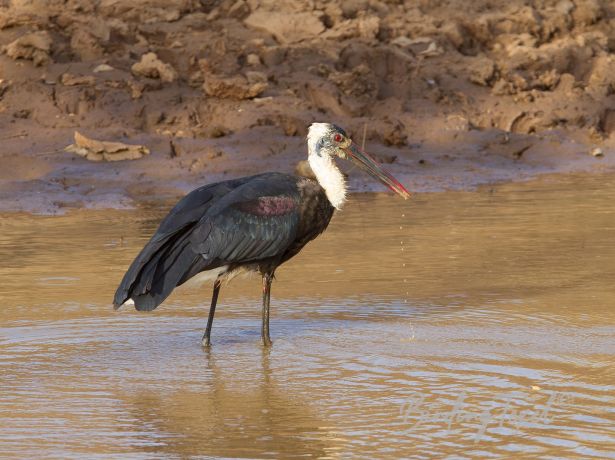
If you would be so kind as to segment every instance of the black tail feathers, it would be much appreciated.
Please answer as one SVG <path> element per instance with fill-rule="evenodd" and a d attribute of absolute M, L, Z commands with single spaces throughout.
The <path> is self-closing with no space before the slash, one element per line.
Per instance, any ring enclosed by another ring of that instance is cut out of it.
<path fill-rule="evenodd" d="M 193 251 L 190 241 L 190 231 L 179 234 L 175 234 L 161 241 L 151 240 L 143 249 L 129 268 L 115 294 L 114 301 L 114 306 L 116 310 L 130 299 L 134 302 L 136 309 L 140 311 L 152 311 L 170 295 L 174 288 L 182 284 L 197 273 L 206 268 L 206 262 L 201 255 Z"/>

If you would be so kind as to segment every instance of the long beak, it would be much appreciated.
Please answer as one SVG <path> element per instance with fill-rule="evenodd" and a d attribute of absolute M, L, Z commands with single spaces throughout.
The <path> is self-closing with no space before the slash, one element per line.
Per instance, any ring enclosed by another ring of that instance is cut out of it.
<path fill-rule="evenodd" d="M 390 189 L 401 196 L 405 199 L 409 198 L 410 194 L 400 182 L 396 179 L 387 171 L 371 156 L 352 143 L 349 147 L 343 149 L 347 156 L 351 161 L 387 186 Z"/>

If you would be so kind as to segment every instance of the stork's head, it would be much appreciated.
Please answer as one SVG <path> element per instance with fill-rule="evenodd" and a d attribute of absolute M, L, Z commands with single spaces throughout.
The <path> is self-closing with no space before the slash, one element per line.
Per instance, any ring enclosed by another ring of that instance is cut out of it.
<path fill-rule="evenodd" d="M 387 171 L 372 157 L 357 146 L 347 135 L 343 129 L 333 124 L 327 123 L 312 123 L 309 129 L 307 139 L 309 155 L 311 156 L 324 157 L 324 159 L 338 157 L 352 162 L 378 180 L 405 199 L 409 198 L 410 194 L 400 182 L 398 181 Z M 318 175 L 318 171 L 314 171 Z"/>

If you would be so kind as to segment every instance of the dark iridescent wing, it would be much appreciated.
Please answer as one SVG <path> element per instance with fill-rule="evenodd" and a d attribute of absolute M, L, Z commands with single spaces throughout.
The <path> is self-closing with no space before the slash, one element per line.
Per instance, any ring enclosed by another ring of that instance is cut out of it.
<path fill-rule="evenodd" d="M 228 264 L 247 263 L 283 255 L 293 241 L 297 232 L 300 214 L 298 210 L 299 194 L 295 177 L 277 173 L 268 173 L 214 184 L 196 189 L 181 200 L 161 223 L 157 231 L 129 268 L 115 294 L 114 303 L 117 308 L 131 297 L 138 310 L 153 310 L 177 287 L 199 272 Z"/>
<path fill-rule="evenodd" d="M 273 181 L 269 177 L 258 178 L 238 188 L 209 210 L 192 233 L 191 240 L 193 250 L 207 260 L 223 264 L 236 263 L 244 263 L 282 256 L 295 239 L 299 225 L 299 195 L 295 179 L 281 175 Z"/>
<path fill-rule="evenodd" d="M 164 265 L 174 258 L 174 254 L 179 252 L 186 247 L 187 239 L 194 228 L 210 208 L 233 190 L 252 179 L 252 177 L 243 178 L 207 185 L 195 189 L 180 200 L 163 220 L 150 240 L 137 256 L 125 274 L 114 296 L 114 304 L 117 309 L 129 298 L 148 293 L 161 275 L 167 273 L 169 269 Z"/>

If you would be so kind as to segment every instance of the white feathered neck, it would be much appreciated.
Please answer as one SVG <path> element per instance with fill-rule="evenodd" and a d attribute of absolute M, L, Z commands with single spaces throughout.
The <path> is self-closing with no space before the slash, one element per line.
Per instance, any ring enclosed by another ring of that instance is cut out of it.
<path fill-rule="evenodd" d="M 307 138 L 308 150 L 308 162 L 318 181 L 325 191 L 328 199 L 335 208 L 340 210 L 346 200 L 347 186 L 343 175 L 335 163 L 330 153 L 324 148 L 319 145 L 320 139 L 329 134 L 328 124 L 324 123 L 313 123 L 309 129 Z"/>

